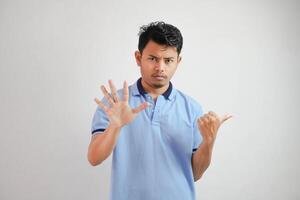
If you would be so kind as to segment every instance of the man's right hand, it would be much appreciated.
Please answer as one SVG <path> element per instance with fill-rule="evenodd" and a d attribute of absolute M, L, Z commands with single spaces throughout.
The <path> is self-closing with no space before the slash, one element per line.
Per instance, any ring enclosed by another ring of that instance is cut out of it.
<path fill-rule="evenodd" d="M 128 99 L 129 95 L 128 86 L 126 81 L 124 81 L 123 90 L 123 98 L 124 99 L 120 100 L 117 94 L 116 88 L 111 80 L 109 80 L 109 84 L 111 91 L 111 95 L 110 95 L 105 87 L 106 86 L 101 85 L 101 89 L 104 95 L 104 96 L 109 103 L 111 107 L 108 107 L 102 103 L 99 99 L 95 98 L 95 101 L 101 109 L 103 109 L 107 115 L 109 119 L 110 125 L 111 125 L 117 128 L 120 128 L 127 124 L 128 124 L 134 120 L 138 113 L 147 108 L 148 104 L 149 103 L 145 102 L 141 104 L 136 108 L 131 108 L 129 104 L 128 103 Z"/>

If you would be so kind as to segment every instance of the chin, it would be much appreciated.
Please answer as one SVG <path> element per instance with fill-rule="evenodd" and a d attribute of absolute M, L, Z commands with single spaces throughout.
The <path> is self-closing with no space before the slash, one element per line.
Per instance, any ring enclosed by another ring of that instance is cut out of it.
<path fill-rule="evenodd" d="M 159 84 L 153 84 L 153 87 L 159 89 L 157 88 L 161 88 L 165 85 Z"/>
<path fill-rule="evenodd" d="M 152 83 L 153 87 L 157 88 L 161 88 L 167 85 L 168 83 L 168 81 L 164 81 L 162 82 L 158 82 Z"/>

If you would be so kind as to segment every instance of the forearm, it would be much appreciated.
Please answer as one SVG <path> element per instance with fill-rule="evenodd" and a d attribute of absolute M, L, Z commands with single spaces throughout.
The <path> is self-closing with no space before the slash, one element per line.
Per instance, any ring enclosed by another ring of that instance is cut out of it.
<path fill-rule="evenodd" d="M 94 139 L 92 143 L 90 143 L 88 150 L 88 159 L 90 163 L 94 166 L 98 165 L 104 161 L 112 152 L 117 142 L 120 132 L 121 128 L 117 128 L 111 125 L 100 135 L 96 136 L 95 141 Z"/>
<path fill-rule="evenodd" d="M 192 167 L 194 179 L 194 181 L 196 181 L 200 179 L 208 167 L 209 167 L 211 160 L 213 145 L 213 143 L 206 142 L 202 142 L 200 146 L 196 152 L 195 151 L 192 157 Z"/>

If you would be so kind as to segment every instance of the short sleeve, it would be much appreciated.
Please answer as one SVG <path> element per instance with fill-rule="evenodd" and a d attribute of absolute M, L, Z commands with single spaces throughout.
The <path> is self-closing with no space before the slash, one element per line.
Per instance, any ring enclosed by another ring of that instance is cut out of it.
<path fill-rule="evenodd" d="M 198 125 L 197 121 L 199 117 L 203 116 L 203 112 L 202 107 L 198 104 L 196 104 L 194 108 L 195 115 L 193 124 L 193 153 L 198 149 L 200 144 L 201 144 L 202 140 L 202 136 L 198 127 Z"/>
<path fill-rule="evenodd" d="M 101 109 L 98 105 L 97 108 L 93 116 L 92 121 L 91 132 L 92 134 L 104 132 L 106 128 L 107 128 L 109 124 L 109 120 L 106 114 L 103 109 Z M 105 99 L 104 97 L 101 101 L 106 105 L 107 105 L 107 101 L 106 103 Z"/>

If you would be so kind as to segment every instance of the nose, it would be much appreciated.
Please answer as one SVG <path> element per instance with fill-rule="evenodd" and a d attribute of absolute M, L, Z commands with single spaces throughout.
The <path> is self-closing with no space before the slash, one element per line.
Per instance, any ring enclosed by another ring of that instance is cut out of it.
<path fill-rule="evenodd" d="M 160 59 L 156 61 L 155 66 L 155 70 L 157 71 L 161 71 L 162 73 L 165 69 L 165 64 L 162 59 Z"/>

